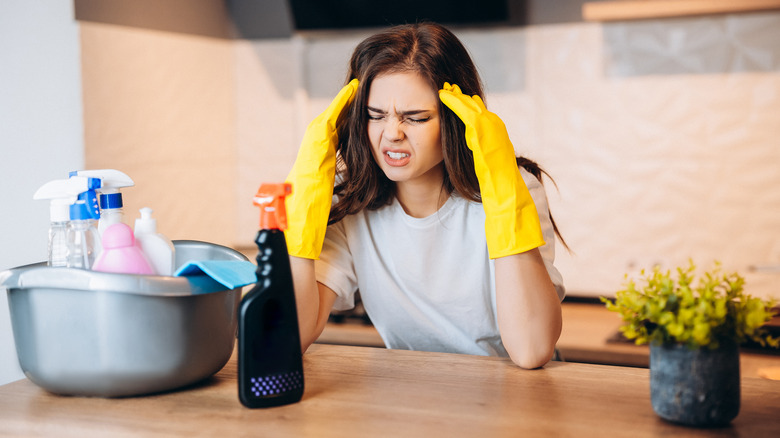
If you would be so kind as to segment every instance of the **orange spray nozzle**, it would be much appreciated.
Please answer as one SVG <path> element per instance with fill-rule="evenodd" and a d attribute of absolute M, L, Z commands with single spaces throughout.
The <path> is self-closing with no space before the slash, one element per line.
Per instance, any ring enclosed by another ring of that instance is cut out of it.
<path fill-rule="evenodd" d="M 260 229 L 278 229 L 283 231 L 287 229 L 287 221 L 285 205 L 285 198 L 292 193 L 292 185 L 289 183 L 262 183 L 254 199 L 254 205 L 261 207 L 260 216 Z"/>

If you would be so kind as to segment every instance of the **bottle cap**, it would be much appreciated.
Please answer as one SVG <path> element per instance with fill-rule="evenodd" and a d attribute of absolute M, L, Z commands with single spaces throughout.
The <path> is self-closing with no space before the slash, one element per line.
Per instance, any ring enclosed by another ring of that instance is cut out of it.
<path fill-rule="evenodd" d="M 101 209 L 105 210 L 110 209 L 116 209 L 123 208 L 123 201 L 122 194 L 118 192 L 114 193 L 102 193 L 99 197 Z"/>
<path fill-rule="evenodd" d="M 67 222 L 70 218 L 70 207 L 71 203 L 67 199 L 63 200 L 59 199 L 52 199 L 50 205 L 50 222 Z"/>
<path fill-rule="evenodd" d="M 152 234 L 157 233 L 157 226 L 156 219 L 152 218 L 153 209 L 147 207 L 139 209 L 141 217 L 137 219 L 136 218 L 134 230 L 135 234 Z"/>
<path fill-rule="evenodd" d="M 292 193 L 292 185 L 289 183 L 262 183 L 254 199 L 254 205 L 260 206 L 260 229 L 278 229 L 283 231 L 287 229 L 287 222 L 285 204 L 285 198 Z"/>

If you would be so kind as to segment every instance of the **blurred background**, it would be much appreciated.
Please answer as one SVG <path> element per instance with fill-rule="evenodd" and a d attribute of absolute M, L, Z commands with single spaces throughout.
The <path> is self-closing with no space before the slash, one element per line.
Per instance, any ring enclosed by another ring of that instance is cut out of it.
<path fill-rule="evenodd" d="M 489 107 L 505 121 L 517 153 L 537 161 L 556 181 L 545 181 L 552 212 L 572 252 L 558 246 L 556 264 L 563 274 L 569 297 L 611 296 L 624 279 L 656 264 L 671 269 L 692 259 L 704 268 L 716 260 L 746 276 L 749 294 L 780 298 L 776 287 L 780 274 L 780 70 L 780 9 L 640 19 L 583 18 L 584 1 L 502 0 L 479 2 L 399 2 L 393 9 L 355 0 L 324 2 L 297 0 L 108 0 L 42 1 L 6 0 L 0 3 L 0 167 L 4 178 L 0 190 L 0 270 L 46 259 L 47 202 L 31 200 L 36 189 L 49 180 L 67 177 L 68 170 L 114 168 L 131 175 L 137 186 L 124 190 L 126 222 L 132 224 L 141 207 L 153 207 L 160 231 L 172 239 L 206 240 L 251 252 L 259 218 L 251 199 L 261 182 L 283 180 L 292 164 L 307 123 L 325 108 L 344 82 L 347 62 L 355 44 L 384 25 L 429 18 L 448 24 L 469 49 L 485 81 Z M 5 296 L 0 297 L 0 384 L 22 377 L 16 362 Z"/>

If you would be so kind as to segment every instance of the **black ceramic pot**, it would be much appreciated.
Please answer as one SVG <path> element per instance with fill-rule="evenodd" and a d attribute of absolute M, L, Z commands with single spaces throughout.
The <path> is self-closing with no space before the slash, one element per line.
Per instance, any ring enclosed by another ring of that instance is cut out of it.
<path fill-rule="evenodd" d="M 683 345 L 671 344 L 650 345 L 650 375 L 651 397 L 653 409 L 661 418 L 675 423 L 699 427 L 708 427 L 728 425 L 737 415 L 740 408 L 740 374 L 738 346 L 733 342 L 723 342 L 718 349 L 691 349 Z"/>

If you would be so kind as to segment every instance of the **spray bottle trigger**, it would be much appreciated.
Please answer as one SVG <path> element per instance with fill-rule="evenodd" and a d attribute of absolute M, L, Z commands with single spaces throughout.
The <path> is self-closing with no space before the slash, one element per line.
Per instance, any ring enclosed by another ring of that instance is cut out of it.
<path fill-rule="evenodd" d="M 100 209 L 96 190 L 101 188 L 102 184 L 101 180 L 97 178 L 87 177 L 87 189 L 78 195 L 77 200 L 84 201 L 85 206 L 81 207 L 82 211 L 86 213 L 86 218 L 95 220 L 100 219 Z M 70 178 L 79 177 L 71 172 Z M 83 212 L 80 216 L 84 216 Z"/>
<path fill-rule="evenodd" d="M 269 183 L 263 183 L 254 198 L 254 205 L 261 207 L 260 222 L 260 229 L 278 229 L 283 231 L 287 229 L 287 221 L 285 205 L 285 198 L 292 193 L 292 185 L 289 183 L 279 183 L 275 184 Z"/>

